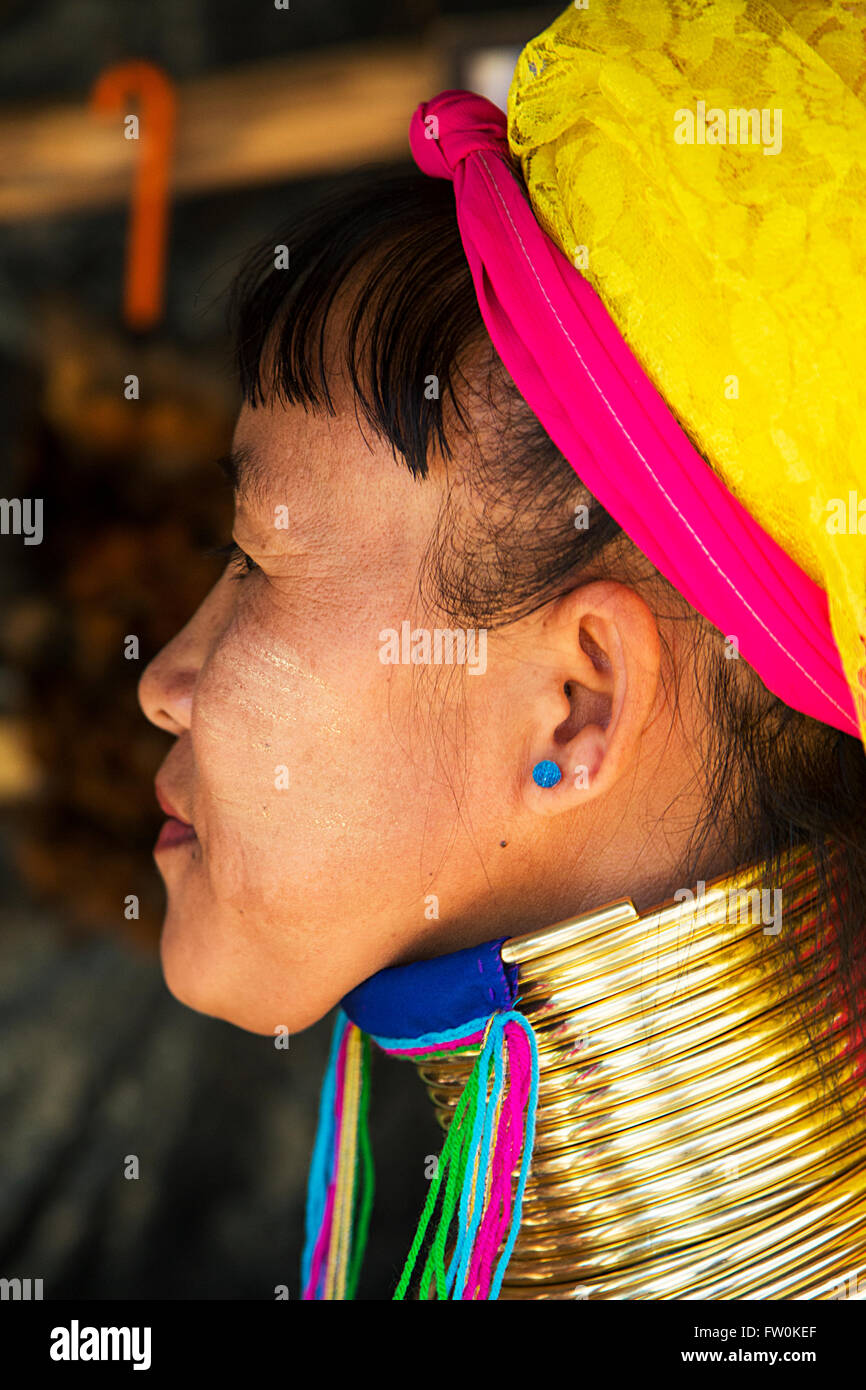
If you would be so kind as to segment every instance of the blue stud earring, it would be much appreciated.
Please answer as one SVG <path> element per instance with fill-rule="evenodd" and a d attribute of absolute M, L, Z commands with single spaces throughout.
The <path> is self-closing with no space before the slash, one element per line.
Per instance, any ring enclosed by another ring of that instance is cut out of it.
<path fill-rule="evenodd" d="M 546 788 L 552 787 L 558 784 L 562 778 L 562 772 L 558 765 L 550 759 L 544 759 L 537 763 L 533 769 L 532 775 L 534 781 L 539 787 Z"/>

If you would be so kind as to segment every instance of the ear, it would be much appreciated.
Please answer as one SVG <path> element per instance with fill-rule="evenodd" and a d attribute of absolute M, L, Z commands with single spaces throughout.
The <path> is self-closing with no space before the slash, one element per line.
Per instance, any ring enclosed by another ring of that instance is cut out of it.
<path fill-rule="evenodd" d="M 573 590 L 546 607 L 531 638 L 533 649 L 526 654 L 533 672 L 527 692 L 531 705 L 523 774 L 523 797 L 529 809 L 545 816 L 571 811 L 607 794 L 624 774 L 634 768 L 639 758 L 643 732 L 657 709 L 661 691 L 659 679 L 661 646 L 657 623 L 648 605 L 634 589 L 614 581 L 597 581 Z M 532 771 L 543 760 L 557 765 L 562 778 L 553 786 L 538 786 Z"/>

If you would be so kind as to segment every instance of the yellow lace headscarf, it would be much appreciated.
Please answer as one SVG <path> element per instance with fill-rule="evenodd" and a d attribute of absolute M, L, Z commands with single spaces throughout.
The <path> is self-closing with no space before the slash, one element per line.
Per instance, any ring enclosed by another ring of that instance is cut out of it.
<path fill-rule="evenodd" d="M 866 5 L 832 0 L 590 0 L 584 9 L 573 4 L 521 53 L 508 97 L 508 135 L 539 223 L 596 289 L 638 361 L 717 474 L 760 524 L 828 595 L 830 621 L 866 743 L 866 109 Z"/>

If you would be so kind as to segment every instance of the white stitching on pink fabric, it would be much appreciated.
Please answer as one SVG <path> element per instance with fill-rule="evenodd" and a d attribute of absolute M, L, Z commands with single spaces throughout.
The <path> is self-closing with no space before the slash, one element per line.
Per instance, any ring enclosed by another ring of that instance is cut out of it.
<path fill-rule="evenodd" d="M 799 662 L 754 610 L 731 579 L 714 558 L 666 490 L 636 443 L 607 399 L 569 334 L 550 299 L 524 244 L 522 238 L 482 151 L 475 152 L 486 170 L 491 184 L 511 225 L 525 258 L 554 317 L 603 403 L 649 473 L 658 489 L 692 535 L 713 566 L 732 589 L 740 601 L 770 638 L 803 675 L 848 721 L 849 717 L 844 709 Z"/>

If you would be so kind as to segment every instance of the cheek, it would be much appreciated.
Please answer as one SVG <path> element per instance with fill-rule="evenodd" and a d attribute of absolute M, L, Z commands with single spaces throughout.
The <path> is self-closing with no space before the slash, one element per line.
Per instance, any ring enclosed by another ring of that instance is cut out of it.
<path fill-rule="evenodd" d="M 250 627 L 235 627 L 224 635 L 200 673 L 193 704 L 191 731 L 194 767 L 193 815 L 206 867 L 225 898 L 255 889 L 267 898 L 273 879 L 278 879 L 298 823 L 300 806 L 311 785 L 302 770 L 321 764 L 328 741 L 339 737 L 346 717 L 335 694 L 310 672 L 303 659 L 289 646 Z"/>
<path fill-rule="evenodd" d="M 293 632 L 292 644 L 274 634 L 273 614 L 267 623 L 239 619 L 223 634 L 199 674 L 192 711 L 191 734 L 194 766 L 193 816 L 201 847 L 201 868 L 209 881 L 212 896 L 247 913 L 285 914 L 286 892 L 305 891 L 335 902 L 341 888 L 369 879 L 365 890 L 378 900 L 410 840 L 417 842 L 419 819 L 429 835 L 434 770 L 417 717 L 417 672 L 381 665 L 376 644 L 359 642 L 357 631 L 329 635 L 326 657 L 314 665 L 307 652 L 319 653 L 322 633 Z"/>

